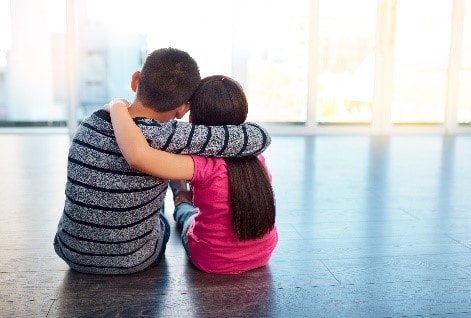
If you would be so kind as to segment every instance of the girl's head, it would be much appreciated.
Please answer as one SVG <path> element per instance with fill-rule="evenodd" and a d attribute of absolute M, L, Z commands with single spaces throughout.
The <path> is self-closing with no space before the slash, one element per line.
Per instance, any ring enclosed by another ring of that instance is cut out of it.
<path fill-rule="evenodd" d="M 204 78 L 193 95 L 190 100 L 190 119 L 192 123 L 206 125 L 235 125 L 242 124 L 246 119 L 248 111 L 248 105 L 246 97 L 240 84 L 233 79 L 226 76 L 219 75 L 215 75 Z"/>

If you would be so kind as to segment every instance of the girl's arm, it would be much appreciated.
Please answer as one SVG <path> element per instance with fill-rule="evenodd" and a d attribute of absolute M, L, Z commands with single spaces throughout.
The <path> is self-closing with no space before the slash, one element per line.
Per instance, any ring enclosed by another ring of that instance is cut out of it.
<path fill-rule="evenodd" d="M 192 178 L 194 170 L 194 164 L 190 155 L 184 155 L 174 154 L 159 150 L 150 147 L 141 131 L 133 120 L 128 111 L 128 105 L 123 101 L 119 102 L 115 101 L 108 106 L 113 127 L 117 142 L 122 153 L 129 165 L 136 169 L 148 174 L 165 179 L 176 179 L 189 180 Z"/>

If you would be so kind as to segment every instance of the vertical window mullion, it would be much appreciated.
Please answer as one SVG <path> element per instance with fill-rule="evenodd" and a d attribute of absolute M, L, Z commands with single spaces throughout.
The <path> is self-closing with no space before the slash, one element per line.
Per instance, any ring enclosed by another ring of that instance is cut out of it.
<path fill-rule="evenodd" d="M 454 134 L 458 129 L 458 105 L 459 75 L 462 56 L 463 34 L 465 11 L 465 0 L 454 0 L 453 3 L 451 24 L 452 22 L 449 60 L 448 75 L 447 96 L 445 114 L 445 128 L 447 134 Z"/>
<path fill-rule="evenodd" d="M 392 128 L 391 121 L 392 85 L 392 79 L 393 63 L 394 57 L 393 52 L 395 8 L 395 0 L 380 0 L 378 3 L 377 13 L 376 34 L 376 55 L 375 78 L 375 85 L 373 103 L 372 130 L 372 134 L 378 135 L 382 135 L 390 133 Z"/>
<path fill-rule="evenodd" d="M 307 114 L 306 129 L 308 133 L 314 133 L 318 126 L 316 118 L 317 97 L 318 89 L 319 49 L 319 25 L 318 18 L 319 14 L 318 9 L 319 7 L 318 0 L 310 0 L 309 28 L 308 39 L 308 57 L 309 55 L 308 64 L 308 84 L 307 91 L 308 95 L 307 102 Z"/>
<path fill-rule="evenodd" d="M 66 52 L 67 74 L 66 81 L 67 79 L 67 125 L 70 137 L 74 134 L 77 128 L 78 93 L 77 91 L 78 87 L 77 82 L 76 62 L 77 50 L 76 40 L 77 36 L 76 19 L 75 0 L 66 0 Z"/>

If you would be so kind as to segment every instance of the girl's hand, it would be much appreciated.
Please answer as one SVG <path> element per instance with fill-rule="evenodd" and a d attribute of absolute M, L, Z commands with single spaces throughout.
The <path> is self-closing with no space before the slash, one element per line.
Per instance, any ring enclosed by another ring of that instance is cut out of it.
<path fill-rule="evenodd" d="M 119 99 L 114 99 L 108 103 L 104 105 L 103 110 L 110 112 L 112 106 L 115 105 L 123 105 L 127 107 L 131 107 L 130 106 L 129 102 L 125 99 L 121 98 L 117 98 Z"/>

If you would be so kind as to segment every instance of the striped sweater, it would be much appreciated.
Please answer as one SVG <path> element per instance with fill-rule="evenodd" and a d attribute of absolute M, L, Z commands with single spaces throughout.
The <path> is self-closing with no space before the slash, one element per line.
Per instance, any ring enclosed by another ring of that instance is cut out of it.
<path fill-rule="evenodd" d="M 64 209 L 54 241 L 55 252 L 72 268 L 83 273 L 106 274 L 128 274 L 143 270 L 154 263 L 163 247 L 164 228 L 159 218 L 160 208 L 167 190 L 168 181 L 144 174 L 130 167 L 121 154 L 114 135 L 109 114 L 100 109 L 81 123 L 74 137 L 69 151 Z M 175 153 L 221 156 L 239 156 L 262 153 L 272 141 L 266 131 L 256 124 L 248 123 L 238 126 L 215 126 L 209 127 L 174 121 L 162 123 L 146 118 L 136 118 L 135 121 L 152 147 Z"/>

